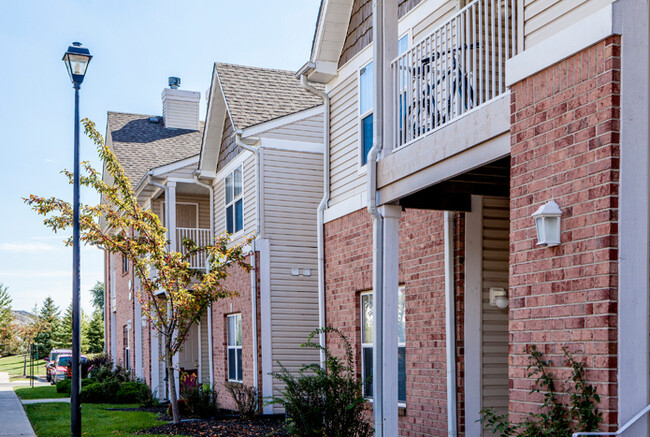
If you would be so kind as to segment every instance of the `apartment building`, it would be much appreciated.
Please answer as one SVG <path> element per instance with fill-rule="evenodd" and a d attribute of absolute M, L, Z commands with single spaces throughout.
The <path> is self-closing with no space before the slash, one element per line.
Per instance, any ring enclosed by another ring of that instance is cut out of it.
<path fill-rule="evenodd" d="M 534 381 L 527 376 L 528 347 L 535 344 L 559 369 L 564 346 L 587 365 L 587 379 L 598 388 L 603 431 L 616 431 L 649 403 L 648 332 L 648 12 L 648 3 L 629 0 L 473 0 L 341 0 L 322 1 L 310 59 L 296 75 L 324 85 L 327 96 L 325 195 L 319 214 L 321 263 L 321 310 L 325 324 L 340 328 L 354 344 L 358 375 L 374 379 L 363 388 L 373 411 L 377 435 L 487 435 L 478 422 L 481 409 L 492 407 L 518 422 L 541 405 L 541 396 L 530 393 Z M 545 234 L 535 224 L 540 214 L 561 227 L 558 235 Z M 645 416 L 630 429 L 630 435 L 648 435 Z M 328 339 L 327 345 L 335 349 L 342 345 Z"/>

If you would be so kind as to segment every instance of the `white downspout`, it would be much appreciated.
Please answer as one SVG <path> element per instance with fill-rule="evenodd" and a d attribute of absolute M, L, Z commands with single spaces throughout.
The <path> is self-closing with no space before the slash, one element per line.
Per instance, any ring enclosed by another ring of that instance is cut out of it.
<path fill-rule="evenodd" d="M 261 193 L 260 152 L 259 148 L 244 143 L 242 139 L 242 131 L 238 131 L 235 136 L 235 140 L 237 145 L 245 150 L 252 152 L 254 154 L 256 163 L 256 173 L 255 177 L 256 181 L 256 234 L 255 238 L 252 242 L 251 253 L 251 263 L 254 268 L 251 271 L 251 299 L 252 315 L 251 326 L 252 330 L 253 366 L 253 370 L 254 380 L 253 385 L 256 391 L 259 391 L 258 358 L 259 356 L 257 318 L 257 287 L 256 274 L 260 268 L 256 263 L 257 262 L 255 254 L 256 248 L 256 240 L 262 238 L 261 219 Z"/>
<path fill-rule="evenodd" d="M 323 154 L 324 168 L 324 190 L 323 197 L 317 209 L 318 280 L 319 322 L 319 327 L 325 327 L 326 322 L 325 299 L 325 267 L 324 244 L 324 210 L 328 207 L 330 193 L 330 98 L 326 93 L 310 85 L 307 80 L 307 76 L 303 74 L 300 78 L 301 84 L 304 89 L 321 98 L 324 103 L 324 150 Z M 325 333 L 321 333 L 319 339 L 321 347 L 326 347 L 326 337 Z M 320 357 L 321 367 L 324 367 L 325 357 L 324 350 L 320 350 Z"/>
<path fill-rule="evenodd" d="M 447 393 L 447 409 L 448 431 L 449 436 L 457 436 L 456 377 L 456 360 L 455 345 L 456 341 L 455 324 L 454 254 L 454 223 L 452 213 L 448 211 L 444 211 L 444 256 L 445 278 L 445 309 L 446 341 Z"/>
<path fill-rule="evenodd" d="M 210 385 L 213 386 L 214 384 L 213 349 L 212 313 L 212 301 L 208 308 L 208 335 L 209 375 Z M 210 225 L 210 241 L 214 242 L 214 195 L 212 186 L 204 183 L 199 180 L 199 176 L 195 172 L 194 176 L 194 180 L 196 184 L 207 189 L 209 194 L 209 203 Z"/>
<path fill-rule="evenodd" d="M 373 306 L 374 313 L 373 342 L 373 391 L 374 397 L 373 414 L 376 437 L 385 437 L 384 428 L 383 371 L 384 292 L 383 277 L 384 242 L 383 237 L 383 217 L 377 207 L 377 157 L 383 146 L 383 36 L 383 0 L 373 0 L 373 56 L 374 68 L 373 103 L 374 108 L 373 135 L 373 145 L 368 154 L 367 165 L 368 210 L 372 217 L 373 223 Z"/>

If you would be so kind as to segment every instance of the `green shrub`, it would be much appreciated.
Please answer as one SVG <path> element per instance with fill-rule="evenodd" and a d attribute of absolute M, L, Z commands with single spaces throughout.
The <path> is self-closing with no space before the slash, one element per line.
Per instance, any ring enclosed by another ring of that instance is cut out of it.
<path fill-rule="evenodd" d="M 132 381 L 121 384 L 115 395 L 115 403 L 144 403 L 152 396 L 148 386 L 141 382 Z"/>
<path fill-rule="evenodd" d="M 120 384 L 116 381 L 109 381 L 105 382 L 94 382 L 82 388 L 80 398 L 82 403 L 115 403 L 117 394 L 120 388 Z"/>
<path fill-rule="evenodd" d="M 218 392 L 208 384 L 198 385 L 200 384 L 185 384 L 185 388 L 181 390 L 183 398 L 186 404 L 186 410 L 189 414 L 203 418 L 210 418 L 216 415 L 218 411 Z"/>
<path fill-rule="evenodd" d="M 181 416 L 186 415 L 188 411 L 187 400 L 185 399 L 178 399 L 178 403 L 179 413 Z M 167 409 L 168 415 L 172 417 L 172 407 L 171 403 L 170 403 Z"/>
<path fill-rule="evenodd" d="M 71 392 L 71 380 L 69 379 L 63 379 L 65 380 L 61 380 L 56 383 L 56 389 L 57 393 L 65 393 L 70 394 Z"/>
<path fill-rule="evenodd" d="M 235 382 L 228 382 L 225 386 L 226 389 L 231 395 L 236 404 L 237 410 L 244 419 L 252 419 L 258 412 L 258 395 L 257 391 L 254 387 Z"/>
<path fill-rule="evenodd" d="M 324 368 L 317 364 L 304 365 L 295 376 L 280 363 L 282 371 L 272 373 L 273 377 L 283 382 L 285 387 L 279 396 L 272 397 L 268 402 L 281 404 L 285 409 L 287 417 L 286 429 L 290 435 L 297 437 L 320 437 L 324 436 L 349 437 L 369 437 L 373 435 L 373 429 L 363 416 L 365 400 L 361 394 L 362 380 L 357 378 L 353 366 L 352 348 L 346 337 L 339 331 L 331 327 L 316 329 L 310 334 L 306 343 L 302 347 L 319 349 L 325 354 L 325 364 Z M 342 339 L 345 349 L 345 361 L 333 355 L 324 347 L 311 341 L 320 333 L 335 333 Z"/>
<path fill-rule="evenodd" d="M 89 378 L 84 378 L 86 379 L 82 379 L 81 383 L 82 387 L 94 382 L 93 380 Z"/>
<path fill-rule="evenodd" d="M 90 378 L 97 382 L 101 382 L 114 381 L 121 383 L 128 382 L 132 380 L 130 371 L 120 366 L 113 367 L 111 361 L 100 365 L 96 368 L 91 369 L 90 374 Z"/>
<path fill-rule="evenodd" d="M 531 363 L 528 367 L 527 377 L 536 377 L 535 384 L 530 393 L 544 393 L 544 400 L 539 413 L 529 413 L 529 417 L 524 422 L 513 424 L 509 423 L 507 414 L 499 414 L 492 408 L 482 410 L 480 420 L 487 430 L 501 437 L 570 437 L 573 432 L 586 432 L 597 431 L 599 424 L 602 420 L 602 415 L 599 411 L 596 404 L 601 400 L 596 391 L 596 387 L 586 382 L 585 371 L 586 364 L 576 361 L 566 348 L 563 348 L 565 358 L 564 365 L 571 368 L 571 375 L 566 382 L 573 384 L 573 390 L 569 390 L 564 383 L 557 392 L 555 380 L 549 369 L 552 364 L 552 360 L 544 360 L 542 354 L 533 345 L 529 350 Z M 559 399 L 562 392 L 568 393 L 569 405 L 565 404 Z"/>

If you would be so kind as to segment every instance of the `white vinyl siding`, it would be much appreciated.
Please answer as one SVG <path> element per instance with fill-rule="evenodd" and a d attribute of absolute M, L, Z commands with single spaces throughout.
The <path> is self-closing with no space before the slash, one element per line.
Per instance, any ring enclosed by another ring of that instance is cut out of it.
<path fill-rule="evenodd" d="M 483 292 L 482 305 L 482 369 L 481 373 L 482 387 L 482 408 L 496 408 L 498 413 L 508 413 L 508 312 L 489 305 L 489 288 L 498 287 L 508 290 L 509 235 L 509 202 L 508 198 L 483 197 L 483 207 L 482 288 Z"/>
<path fill-rule="evenodd" d="M 358 72 L 356 71 L 333 89 L 330 94 L 331 102 L 331 135 L 330 150 L 331 184 L 330 205 L 334 205 L 355 195 L 366 191 L 365 178 L 358 170 L 359 162 L 359 139 Z"/>
<path fill-rule="evenodd" d="M 413 37 L 412 41 L 416 44 L 430 34 L 434 30 L 450 18 L 454 14 L 457 12 L 458 0 L 450 0 L 452 1 L 442 2 L 439 7 L 427 16 L 422 19 L 419 23 L 413 26 L 412 33 Z"/>
<path fill-rule="evenodd" d="M 244 240 L 244 236 L 249 235 L 256 231 L 256 199 L 255 176 L 255 158 L 251 155 L 242 163 L 243 175 L 243 200 L 244 222 L 244 228 L 242 233 L 236 235 L 233 239 L 234 243 L 238 243 Z M 215 226 L 214 231 L 215 235 L 220 235 L 226 231 L 225 185 L 225 174 L 223 177 L 219 177 L 213 182 L 214 198 L 214 214 Z"/>
<path fill-rule="evenodd" d="M 587 17 L 598 10 L 612 2 L 612 0 L 525 0 L 524 15 L 524 26 L 525 48 L 527 49 L 561 30 Z"/>
<path fill-rule="evenodd" d="M 278 127 L 264 133 L 264 138 L 286 140 L 313 143 L 318 143 L 322 144 L 323 140 L 323 114 L 319 114 L 290 124 L 288 124 Z"/>
<path fill-rule="evenodd" d="M 318 351 L 299 347 L 307 340 L 308 334 L 318 327 L 318 309 L 317 218 L 316 211 L 323 194 L 323 177 L 322 154 L 272 149 L 263 149 L 263 227 L 264 237 L 270 240 L 271 330 L 273 371 L 280 371 L 278 361 L 291 371 L 295 371 L 305 364 L 319 362 Z M 300 275 L 292 275 L 292 269 L 299 269 Z M 274 387 L 277 394 L 277 381 Z M 307 269 L 310 275 L 305 275 Z"/>

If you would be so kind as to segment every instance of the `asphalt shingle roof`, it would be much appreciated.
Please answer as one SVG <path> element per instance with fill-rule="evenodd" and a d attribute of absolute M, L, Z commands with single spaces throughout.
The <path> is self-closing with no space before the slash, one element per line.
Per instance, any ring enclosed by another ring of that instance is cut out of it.
<path fill-rule="evenodd" d="M 156 116 L 115 112 L 108 112 L 108 130 L 111 135 L 114 152 L 134 187 L 147 175 L 149 171 L 155 168 L 197 155 L 200 151 L 204 123 L 200 122 L 199 130 L 177 129 L 171 129 L 165 128 L 162 116 Z M 150 122 L 150 117 L 158 117 L 159 123 Z"/>
<path fill-rule="evenodd" d="M 321 105 L 323 100 L 303 89 L 294 72 L 288 71 L 220 63 L 216 63 L 217 72 L 223 91 L 231 118 L 236 130 L 245 128 Z"/>

